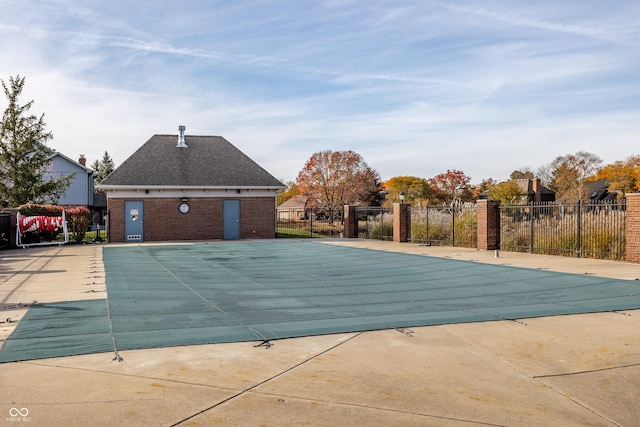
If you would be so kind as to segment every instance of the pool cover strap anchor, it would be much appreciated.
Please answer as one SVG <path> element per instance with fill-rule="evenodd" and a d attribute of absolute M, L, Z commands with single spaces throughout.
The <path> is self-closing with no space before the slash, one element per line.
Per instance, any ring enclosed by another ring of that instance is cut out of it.
<path fill-rule="evenodd" d="M 264 349 L 270 349 L 273 345 L 270 340 L 264 340 L 259 344 L 252 346 L 255 348 L 263 346 L 266 348 Z"/>
<path fill-rule="evenodd" d="M 397 331 L 409 337 L 413 337 L 414 335 L 414 331 L 411 330 L 406 328 L 396 328 Z"/>

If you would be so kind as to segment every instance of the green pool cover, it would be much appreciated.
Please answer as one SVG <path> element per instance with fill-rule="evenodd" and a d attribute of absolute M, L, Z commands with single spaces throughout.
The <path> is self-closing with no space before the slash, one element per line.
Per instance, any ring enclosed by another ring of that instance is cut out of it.
<path fill-rule="evenodd" d="M 640 309 L 640 282 L 485 264 L 473 262 L 322 244 L 316 241 L 282 241 L 226 242 L 190 245 L 105 247 L 102 253 L 106 271 L 107 300 L 61 302 L 33 305 L 0 352 L 2 362 L 101 352 L 124 350 L 210 343 L 251 341 L 258 344 L 284 338 L 381 329 L 400 329 L 420 326 L 633 309 Z"/>

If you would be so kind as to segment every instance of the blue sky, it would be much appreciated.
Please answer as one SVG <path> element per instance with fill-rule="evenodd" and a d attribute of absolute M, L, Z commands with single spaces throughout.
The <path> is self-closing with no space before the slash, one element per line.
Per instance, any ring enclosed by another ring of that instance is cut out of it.
<path fill-rule="evenodd" d="M 44 113 L 48 128 L 55 136 L 50 146 L 72 158 L 84 153 L 90 165 L 107 150 L 118 165 L 154 134 L 176 134 L 179 123 L 187 126 L 187 134 L 222 135 L 279 179 L 292 180 L 314 152 L 328 149 L 357 151 L 385 179 L 404 174 L 429 178 L 448 169 L 462 169 L 475 184 L 486 178 L 507 179 L 512 170 L 549 164 L 555 157 L 583 150 L 599 155 L 606 164 L 640 152 L 640 4 L 637 0 L 440 1 L 329 0 L 325 1 L 140 1 L 0 0 L 0 79 L 19 74 L 27 79 L 22 101 L 35 100 L 33 112 Z"/>

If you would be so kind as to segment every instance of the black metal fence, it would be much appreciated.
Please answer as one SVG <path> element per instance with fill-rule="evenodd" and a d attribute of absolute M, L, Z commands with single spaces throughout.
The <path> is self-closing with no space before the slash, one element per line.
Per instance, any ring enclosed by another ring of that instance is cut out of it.
<path fill-rule="evenodd" d="M 380 207 L 356 207 L 356 213 L 358 220 L 358 238 L 382 240 L 393 240 L 393 210 Z"/>
<path fill-rule="evenodd" d="M 477 211 L 475 203 L 453 206 L 443 206 L 411 207 L 411 224 L 410 241 L 414 243 L 422 243 L 436 246 L 452 246 L 477 247 Z M 358 217 L 358 237 L 368 239 L 393 240 L 393 209 L 378 207 L 360 207 L 355 210 Z"/>
<path fill-rule="evenodd" d="M 323 211 L 311 209 L 277 209 L 277 238 L 318 238 L 329 237 L 338 238 L 343 237 L 344 225 L 341 219 L 328 219 Z M 386 209 L 379 207 L 357 207 L 356 212 L 358 219 L 358 238 L 385 240 L 393 240 L 393 218 L 392 209 Z"/>
<path fill-rule="evenodd" d="M 624 201 L 618 202 L 578 202 L 568 203 L 548 203 L 521 205 L 500 205 L 501 227 L 500 249 L 508 251 L 529 252 L 529 253 L 618 260 L 625 260 L 625 230 L 626 208 Z"/>
<path fill-rule="evenodd" d="M 471 203 L 458 205 L 415 207 L 411 207 L 411 242 L 437 246 L 477 247 L 477 206 Z"/>
<path fill-rule="evenodd" d="M 330 219 L 322 212 L 311 209 L 302 210 L 293 208 L 295 209 L 277 209 L 277 237 L 282 238 L 310 238 L 333 237 L 342 237 L 344 228 L 343 223 L 340 219 Z"/>
<path fill-rule="evenodd" d="M 625 236 L 626 204 L 622 202 L 599 202 L 549 203 L 500 206 L 500 250 L 541 254 L 619 260 L 625 260 Z M 477 247 L 477 207 L 474 203 L 454 206 L 411 207 L 411 242 L 437 246 Z M 277 237 L 296 238 L 343 237 L 344 226 L 341 220 L 323 217 L 322 212 L 278 209 Z M 358 220 L 358 238 L 385 240 L 393 240 L 393 210 L 380 207 L 357 207 L 356 212 Z"/>
<path fill-rule="evenodd" d="M 410 241 L 417 243 L 423 243 L 436 246 L 446 246 L 477 247 L 477 210 L 475 204 L 465 204 L 457 206 L 432 206 L 420 208 L 411 208 L 411 226 Z M 341 220 L 330 220 L 310 209 L 304 211 L 297 209 L 278 209 L 277 237 L 292 238 L 343 237 L 344 226 Z M 380 207 L 357 207 L 356 211 L 358 226 L 358 238 L 382 240 L 393 240 L 393 209 Z"/>

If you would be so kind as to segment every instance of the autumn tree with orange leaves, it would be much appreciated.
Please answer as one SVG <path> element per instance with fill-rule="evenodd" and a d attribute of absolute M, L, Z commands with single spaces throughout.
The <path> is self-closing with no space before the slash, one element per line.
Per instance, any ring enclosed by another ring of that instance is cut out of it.
<path fill-rule="evenodd" d="M 289 181 L 281 180 L 285 185 L 285 189 L 277 193 L 276 198 L 276 206 L 278 206 L 295 196 L 299 195 L 299 191 L 297 185 L 294 181 Z"/>
<path fill-rule="evenodd" d="M 441 202 L 447 204 L 453 204 L 462 202 L 473 201 L 473 188 L 470 183 L 470 178 L 465 175 L 462 171 L 453 169 L 437 175 L 429 180 L 429 183 L 432 189 L 435 193 L 435 197 Z"/>
<path fill-rule="evenodd" d="M 606 179 L 609 184 L 608 191 L 617 194 L 619 198 L 623 197 L 627 193 L 636 192 L 640 191 L 640 155 L 633 155 L 622 161 L 617 161 L 611 164 L 605 165 L 592 179 Z"/>
<path fill-rule="evenodd" d="M 309 206 L 324 210 L 330 221 L 343 218 L 343 208 L 345 204 L 360 204 L 369 205 L 376 197 L 378 191 L 380 180 L 378 172 L 371 168 L 359 154 L 352 151 L 337 151 L 325 150 L 312 155 L 298 174 L 296 182 L 300 194 L 306 195 L 309 199 Z"/>
<path fill-rule="evenodd" d="M 556 200 L 563 201 L 588 200 L 590 196 L 588 189 L 587 180 L 599 171 L 602 160 L 600 157 L 594 154 L 584 151 L 580 151 L 574 154 L 570 154 L 563 156 L 559 156 L 551 163 L 552 175 L 552 180 L 549 184 L 549 188 L 556 192 Z"/>
<path fill-rule="evenodd" d="M 426 179 L 413 176 L 396 176 L 384 182 L 384 186 L 387 192 L 384 204 L 385 207 L 391 207 L 393 203 L 400 203 L 400 194 L 403 193 L 405 202 L 415 206 L 419 206 L 423 203 L 427 203 L 432 194 L 428 181 Z"/>

